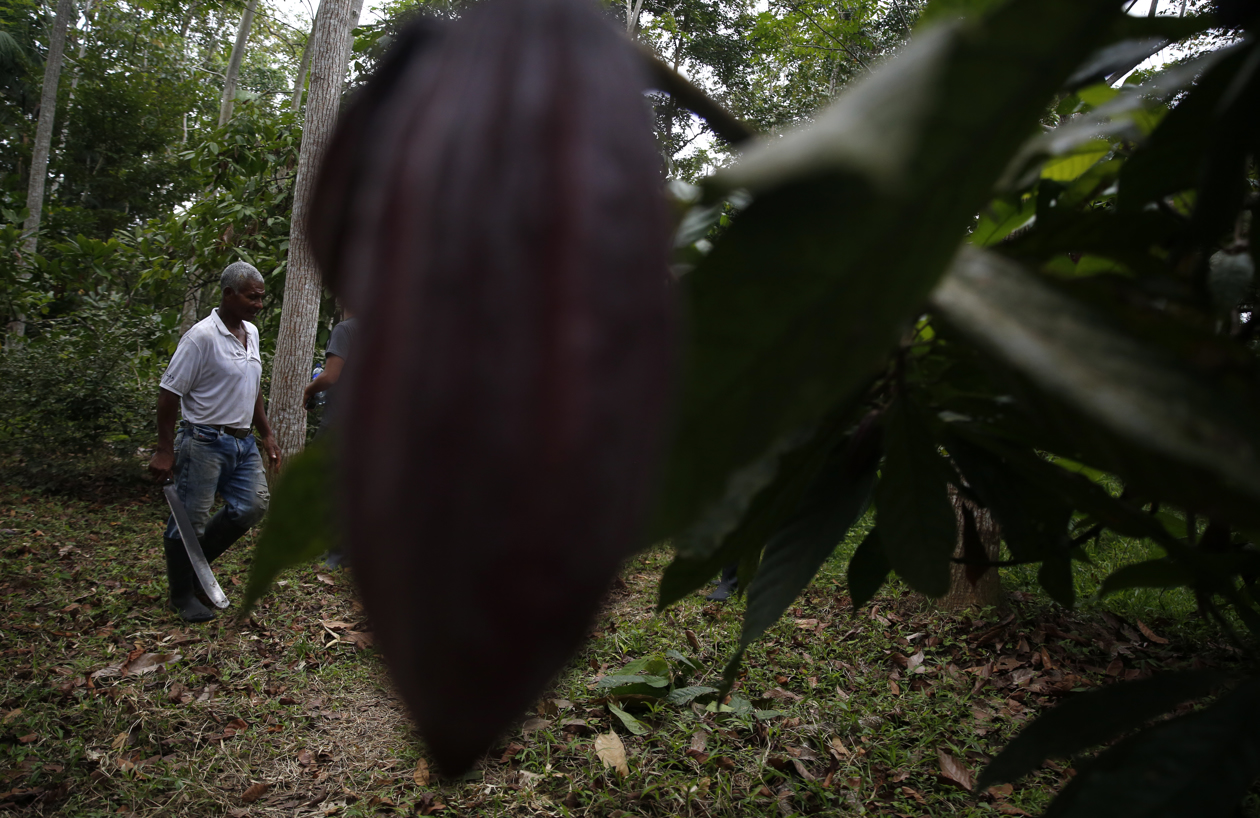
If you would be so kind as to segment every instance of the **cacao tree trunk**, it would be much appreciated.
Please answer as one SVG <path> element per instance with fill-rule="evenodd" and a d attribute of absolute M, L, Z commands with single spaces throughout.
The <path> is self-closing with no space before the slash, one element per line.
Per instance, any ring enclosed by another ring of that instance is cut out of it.
<path fill-rule="evenodd" d="M 28 183 L 27 204 L 28 216 L 23 225 L 23 255 L 28 256 L 35 254 L 42 212 L 60 76 L 64 62 L 65 43 L 69 23 L 75 12 L 72 0 L 58 0 L 45 66 L 39 112 Z M 19 336 L 24 334 L 25 326 L 24 316 L 18 315 L 9 326 L 10 332 Z"/>
<path fill-rule="evenodd" d="M 981 560 L 996 562 L 1000 557 L 1001 530 L 988 510 L 980 507 L 965 497 L 951 484 L 949 488 L 950 499 L 955 511 L 958 534 L 955 556 L 973 562 Z M 998 569 L 956 562 L 951 565 L 951 582 L 949 592 L 935 603 L 947 611 L 986 607 L 1005 608 L 1006 604 Z"/>
<path fill-rule="evenodd" d="M 243 13 L 238 29 L 237 37 L 229 59 L 225 79 L 218 123 L 219 127 L 224 126 L 231 119 L 236 91 L 237 80 L 245 48 L 248 40 L 253 18 L 258 0 L 249 0 Z"/>
<path fill-rule="evenodd" d="M 306 412 L 302 401 L 303 389 L 310 378 L 321 293 L 321 285 L 305 224 L 309 200 L 326 147 L 335 127 L 351 43 L 351 31 L 358 21 L 362 0 L 324 0 L 312 31 L 309 91 L 295 183 L 288 262 L 280 326 L 272 376 L 269 415 L 279 445 L 286 457 L 296 454 L 305 446 Z"/>

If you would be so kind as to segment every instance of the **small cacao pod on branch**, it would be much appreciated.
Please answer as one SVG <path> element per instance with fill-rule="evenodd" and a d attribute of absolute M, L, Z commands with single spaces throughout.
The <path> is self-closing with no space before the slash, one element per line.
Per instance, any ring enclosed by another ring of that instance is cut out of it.
<path fill-rule="evenodd" d="M 668 423 L 675 318 L 667 269 L 669 234 L 660 167 L 636 52 L 590 0 L 487 0 L 448 26 L 437 42 L 415 49 L 355 105 L 324 171 L 337 200 L 316 202 L 312 225 L 327 232 L 322 259 L 338 292 L 362 317 L 348 373 L 339 477 L 353 570 L 389 668 L 436 760 L 447 771 L 465 770 L 529 706 L 578 647 L 618 566 L 641 542 Z"/>

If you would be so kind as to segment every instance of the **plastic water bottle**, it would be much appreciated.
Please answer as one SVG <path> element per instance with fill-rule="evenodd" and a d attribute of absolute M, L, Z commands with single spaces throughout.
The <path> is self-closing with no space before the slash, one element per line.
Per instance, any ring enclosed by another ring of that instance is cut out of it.
<path fill-rule="evenodd" d="M 327 390 L 316 393 L 307 403 L 306 410 L 312 411 L 325 405 L 327 397 Z M 323 372 L 323 367 L 318 366 L 313 369 L 312 376 L 312 381 L 318 378 Z"/>

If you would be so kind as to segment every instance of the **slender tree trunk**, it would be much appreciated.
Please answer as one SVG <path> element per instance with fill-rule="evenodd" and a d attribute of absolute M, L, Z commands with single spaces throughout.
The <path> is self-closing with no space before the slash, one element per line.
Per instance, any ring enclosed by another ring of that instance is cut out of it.
<path fill-rule="evenodd" d="M 245 48 L 248 40 L 254 14 L 258 0 L 249 0 L 242 15 L 235 43 L 230 56 L 225 78 L 218 125 L 222 127 L 231 119 L 236 91 L 237 79 Z"/>
<path fill-rule="evenodd" d="M 318 24 L 319 14 L 323 7 L 322 2 L 316 12 L 312 25 L 312 30 L 305 43 L 295 84 L 291 99 L 291 110 L 295 113 L 300 111 L 306 83 L 306 79 L 314 35 L 314 31 Z"/>
<path fill-rule="evenodd" d="M 989 607 L 1005 608 L 1006 604 L 998 570 L 974 565 L 975 560 L 997 561 L 1000 557 L 1001 530 L 989 511 L 978 506 L 960 494 L 954 486 L 949 485 L 949 495 L 955 511 L 958 533 L 955 557 L 974 562 L 971 564 L 952 563 L 950 591 L 935 604 L 947 610 Z"/>
<path fill-rule="evenodd" d="M 310 85 L 295 183 L 288 262 L 281 319 L 272 376 L 269 414 L 280 447 L 286 456 L 293 456 L 305 446 L 306 414 L 302 399 L 303 390 L 310 378 L 321 291 L 321 284 L 306 232 L 306 211 L 317 173 L 336 122 L 351 45 L 351 32 L 358 20 L 362 0 L 324 0 L 313 29 L 310 68 Z"/>
<path fill-rule="evenodd" d="M 63 65 L 66 36 L 70 20 L 74 13 L 73 0 L 58 0 L 45 67 L 38 119 L 28 184 L 27 202 L 28 216 L 24 223 L 23 251 L 26 256 L 33 255 L 37 249 L 38 230 L 40 226 L 56 107 L 56 102 L 60 76 Z M 25 330 L 25 317 L 19 315 L 8 327 L 14 335 L 23 335 Z"/>

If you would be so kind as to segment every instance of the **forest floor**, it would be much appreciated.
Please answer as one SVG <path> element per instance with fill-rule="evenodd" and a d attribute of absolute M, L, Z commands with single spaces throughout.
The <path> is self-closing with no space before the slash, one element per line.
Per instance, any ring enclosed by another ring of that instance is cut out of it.
<path fill-rule="evenodd" d="M 24 816 L 266 816 L 467 815 L 471 816 L 988 815 L 1037 815 L 1073 772 L 1071 759 L 1049 763 L 1033 777 L 980 794 L 972 784 L 980 769 L 1026 722 L 1067 694 L 1172 668 L 1233 663 L 1238 654 L 1208 631 L 1181 596 L 1118 597 L 1068 612 L 1022 590 L 1020 574 L 1010 573 L 1012 613 L 942 614 L 893 583 L 869 607 L 853 611 L 843 580 L 851 536 L 785 618 L 749 651 L 735 693 L 757 708 L 732 713 L 694 703 L 623 702 L 623 720 L 598 683 L 636 660 L 657 658 L 694 686 L 716 682 L 737 641 L 743 602 L 710 603 L 699 593 L 661 614 L 655 612 L 655 587 L 669 556 L 663 548 L 646 551 L 628 564 L 582 650 L 543 699 L 472 772 L 454 781 L 432 771 L 390 686 L 347 573 L 315 566 L 287 573 L 245 623 L 226 615 L 207 625 L 187 626 L 166 608 L 160 538 L 165 512 L 156 489 L 98 498 L 51 496 L 0 485 L 0 810 Z M 238 601 L 247 576 L 250 540 L 215 564 L 220 583 Z M 627 754 L 624 774 L 602 762 L 594 743 L 614 731 Z M 1105 541 L 1093 557 L 1105 563 Z"/>

